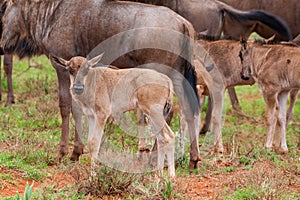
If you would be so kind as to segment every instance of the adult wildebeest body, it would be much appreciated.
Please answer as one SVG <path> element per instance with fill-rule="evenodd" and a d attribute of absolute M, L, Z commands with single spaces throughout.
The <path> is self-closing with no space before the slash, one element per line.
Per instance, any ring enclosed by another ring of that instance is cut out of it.
<path fill-rule="evenodd" d="M 215 0 L 193 0 L 189 1 L 185 0 L 130 0 L 132 1 L 169 7 L 188 20 L 192 23 L 197 33 L 208 38 L 217 39 L 220 37 L 222 32 L 227 36 L 234 39 L 239 40 L 241 35 L 247 37 L 253 32 L 256 32 L 265 38 L 269 38 L 275 34 L 278 41 L 287 41 L 292 39 L 289 28 L 282 19 L 261 10 L 242 11 L 234 8 L 222 2 Z"/>
<path fill-rule="evenodd" d="M 287 120 L 290 120 L 290 115 L 286 116 L 286 109 L 287 99 L 290 92 L 294 95 L 294 102 L 298 90 L 300 89 L 300 78 L 299 80 L 300 72 L 300 62 L 299 58 L 300 52 L 300 48 L 298 47 L 287 45 L 275 45 L 249 44 L 243 39 L 240 54 L 241 61 L 243 66 L 241 76 L 244 79 L 248 79 L 250 76 L 254 78 L 262 92 L 265 101 L 267 105 L 266 115 L 267 133 L 266 143 L 265 144 L 266 148 L 272 148 L 273 144 L 281 151 L 287 152 L 288 148 L 286 142 L 286 134 Z M 288 112 L 292 112 L 290 108 Z M 295 102 L 291 103 L 295 105 Z"/>
<path fill-rule="evenodd" d="M 73 56 L 80 55 L 85 56 L 100 43 L 119 33 L 138 28 L 135 32 L 121 34 L 121 38 L 113 40 L 114 45 L 108 45 L 101 51 L 106 51 L 103 60 L 104 65 L 113 62 L 114 66 L 128 68 L 151 62 L 161 63 L 173 67 L 168 71 L 163 71 L 174 81 L 174 89 L 189 125 L 189 130 L 191 142 L 191 165 L 197 163 L 199 154 L 197 126 L 199 118 L 196 91 L 196 81 L 194 69 L 188 61 L 178 57 L 179 54 L 189 59 L 192 51 L 189 47 L 189 38 L 193 39 L 194 30 L 191 24 L 183 18 L 167 8 L 134 3 L 103 0 L 96 1 L 90 0 L 73 1 L 69 0 L 38 1 L 24 0 L 18 0 L 13 2 L 9 1 L 3 17 L 3 30 L 1 40 L 1 45 L 6 53 L 15 53 L 20 57 L 41 54 L 49 55 L 51 53 L 69 60 Z M 71 96 L 69 90 L 70 82 L 68 73 L 54 66 L 57 73 L 59 85 L 59 104 L 62 117 L 62 138 L 60 144 L 59 159 L 67 153 L 67 143 L 69 136 L 69 114 L 71 110 Z M 80 128 L 76 127 L 76 140 L 72 157 L 75 161 L 84 149 L 79 136 Z M 186 37 L 167 38 L 168 34 L 158 34 L 168 32 L 180 33 Z M 192 86 L 194 92 L 187 93 L 184 76 Z M 158 29 L 156 37 L 153 31 L 148 32 L 140 28 Z M 114 53 L 120 56 L 119 49 L 124 55 L 113 59 L 109 56 Z M 166 52 L 170 49 L 162 50 L 164 45 L 171 48 L 174 53 Z M 171 73 L 173 68 L 183 75 L 178 77 L 178 73 Z M 79 124 L 78 119 L 75 118 L 75 124 Z M 209 73 L 202 71 L 207 74 L 203 77 L 209 77 Z M 186 102 L 190 102 L 190 106 L 186 106 Z M 159 44 L 161 49 L 156 49 Z M 141 50 L 138 48 L 146 48 Z"/>
<path fill-rule="evenodd" d="M 278 16 L 286 22 L 290 29 L 292 36 L 295 37 L 299 34 L 300 34 L 300 5 L 298 0 L 241 0 L 219 0 L 238 9 L 246 10 L 255 9 L 261 9 L 266 11 L 277 16 Z"/>
<path fill-rule="evenodd" d="M 153 130 L 157 139 L 158 155 L 158 169 L 162 170 L 164 165 L 164 159 L 167 158 L 168 168 L 168 174 L 171 178 L 175 176 L 174 155 L 175 136 L 165 120 L 171 108 L 173 100 L 173 88 L 172 81 L 165 75 L 150 69 L 111 69 L 110 66 L 100 66 L 94 67 L 102 59 L 103 54 L 89 60 L 79 56 L 71 58 L 70 62 L 55 56 L 49 56 L 53 65 L 59 66 L 70 72 L 71 87 L 70 89 L 72 97 L 78 104 L 89 120 L 89 133 L 87 143 L 93 166 L 98 158 L 98 154 L 100 147 L 102 137 L 104 133 L 104 127 L 109 116 L 116 118 L 123 113 L 135 109 L 140 109 L 144 114 L 148 116 L 151 122 Z M 74 85 L 75 80 L 82 83 L 85 87 L 84 91 L 78 91 Z"/>

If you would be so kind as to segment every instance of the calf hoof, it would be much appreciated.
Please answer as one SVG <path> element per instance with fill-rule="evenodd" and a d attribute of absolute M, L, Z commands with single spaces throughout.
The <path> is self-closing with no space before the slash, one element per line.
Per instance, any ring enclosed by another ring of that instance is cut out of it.
<path fill-rule="evenodd" d="M 279 154 L 287 154 L 288 153 L 288 149 L 287 148 L 283 148 L 279 147 L 280 148 L 275 148 L 275 152 Z"/>

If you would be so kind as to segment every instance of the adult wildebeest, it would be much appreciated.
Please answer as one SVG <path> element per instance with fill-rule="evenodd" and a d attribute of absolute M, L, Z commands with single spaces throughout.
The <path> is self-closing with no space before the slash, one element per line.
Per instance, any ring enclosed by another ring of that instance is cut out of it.
<path fill-rule="evenodd" d="M 162 170 L 164 165 L 165 156 L 168 164 L 168 176 L 175 177 L 174 154 L 175 136 L 165 120 L 171 108 L 173 100 L 173 88 L 172 81 L 165 75 L 150 69 L 111 69 L 110 66 L 102 66 L 98 64 L 104 54 L 102 54 L 90 60 L 78 56 L 72 58 L 68 61 L 58 57 L 50 55 L 50 59 L 53 65 L 59 66 L 70 73 L 71 86 L 70 90 L 73 99 L 77 102 L 84 114 L 88 116 L 89 122 L 89 131 L 87 143 L 93 166 L 98 159 L 98 154 L 100 147 L 102 137 L 104 133 L 104 127 L 109 116 L 117 117 L 124 112 L 139 108 L 144 114 L 148 116 L 151 122 L 153 130 L 157 139 L 158 161 L 158 169 Z M 85 87 L 84 91 L 77 89 L 74 83 L 78 84 L 78 82 L 82 83 Z"/>
<path fill-rule="evenodd" d="M 280 41 L 284 40 L 285 41 L 292 39 L 289 28 L 284 21 L 279 18 L 264 11 L 260 10 L 243 11 L 235 9 L 232 7 L 216 0 L 197 0 L 193 1 L 189 0 L 129 0 L 132 1 L 169 7 L 188 20 L 192 23 L 199 37 L 214 40 L 219 39 L 222 32 L 226 36 L 239 41 L 240 35 L 247 37 L 253 32 L 259 33 L 263 38 L 268 38 L 276 34 L 276 40 Z M 234 88 L 230 87 L 228 89 L 233 108 L 237 109 L 239 103 Z M 206 120 L 201 130 L 201 133 L 205 133 L 209 128 L 209 121 Z M 207 118 L 205 119 L 211 118 L 211 107 L 209 104 L 209 108 L 207 111 Z"/>
<path fill-rule="evenodd" d="M 241 0 L 219 0 L 238 9 L 246 10 L 255 9 L 261 9 L 266 11 L 277 16 L 278 16 L 286 22 L 290 29 L 292 36 L 295 37 L 299 34 L 300 34 L 300 5 L 298 0 Z"/>
<path fill-rule="evenodd" d="M 266 114 L 267 134 L 266 142 L 265 144 L 266 148 L 272 148 L 274 143 L 275 148 L 287 153 L 288 149 L 286 142 L 286 134 L 287 120 L 290 120 L 290 116 L 286 114 L 286 109 L 287 99 L 290 92 L 294 97 L 294 101 L 296 101 L 296 97 L 297 93 L 300 88 L 300 69 L 299 71 L 300 62 L 299 58 L 300 52 L 300 48 L 295 46 L 278 44 L 280 45 L 263 45 L 257 42 L 248 45 L 246 40 L 242 40 L 241 43 L 240 58 L 243 66 L 241 76 L 244 79 L 249 79 L 250 76 L 254 78 L 262 92 L 265 101 L 267 106 Z M 289 113 L 293 111 L 289 109 Z"/>
<path fill-rule="evenodd" d="M 82 0 L 78 1 L 64 0 L 17 0 L 7 2 L 6 8 L 2 10 L 3 15 L 2 19 L 3 25 L 1 44 L 5 53 L 15 53 L 20 57 L 42 54 L 48 55 L 52 53 L 65 59 L 78 55 L 85 56 L 100 43 L 101 45 L 95 50 L 107 51 L 103 58 L 103 63 L 128 68 L 151 62 L 160 63 L 171 67 L 169 71 L 163 71 L 173 80 L 175 92 L 179 99 L 180 106 L 188 123 L 191 143 L 190 154 L 190 166 L 194 167 L 199 158 L 198 135 L 199 111 L 196 90 L 196 80 L 193 66 L 191 64 L 192 49 L 189 47 L 195 33 L 191 24 L 186 20 L 167 8 L 163 7 L 157 7 L 138 3 L 103 0 L 96 1 L 92 0 Z M 62 119 L 62 135 L 59 152 L 57 157 L 58 161 L 66 154 L 69 135 L 69 115 L 71 111 L 71 96 L 69 90 L 70 85 L 69 74 L 54 65 L 57 73 L 59 85 L 59 103 Z M 72 156 L 72 160 L 77 160 L 84 148 L 79 134 L 80 128 L 76 127 L 76 139 Z M 75 113 L 75 124 L 80 124 L 80 114 Z M 210 78 L 209 73 L 203 70 L 204 78 Z M 114 44 L 108 44 L 104 41 L 111 41 Z M 187 89 L 191 84 L 192 90 Z M 173 73 L 175 68 L 178 73 Z M 186 60 L 177 55 L 187 58 Z M 190 84 L 183 80 L 188 80 Z M 110 40 L 111 36 L 115 39 Z M 211 73 L 216 71 L 212 69 Z"/>
<path fill-rule="evenodd" d="M 203 0 L 190 1 L 182 0 L 129 0 L 132 1 L 169 7 L 188 20 L 192 23 L 197 33 L 208 38 L 219 39 L 222 32 L 227 36 L 238 41 L 241 35 L 247 37 L 253 32 L 256 32 L 265 38 L 269 38 L 275 34 L 278 41 L 287 41 L 292 39 L 289 28 L 280 18 L 262 10 L 240 11 L 226 4 L 216 0 L 209 0 L 211 1 Z"/>

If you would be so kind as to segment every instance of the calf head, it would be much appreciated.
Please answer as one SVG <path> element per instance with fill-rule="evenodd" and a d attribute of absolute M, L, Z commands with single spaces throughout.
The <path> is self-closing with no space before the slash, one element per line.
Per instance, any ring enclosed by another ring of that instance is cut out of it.
<path fill-rule="evenodd" d="M 250 48 L 247 44 L 247 39 L 243 38 L 242 37 L 240 41 L 241 47 L 241 49 L 239 53 L 239 56 L 242 66 L 241 78 L 244 80 L 249 80 L 251 75 L 251 61 L 250 52 Z"/>
<path fill-rule="evenodd" d="M 90 69 L 91 68 L 95 67 L 99 62 L 103 56 L 103 54 L 100 55 L 95 57 L 89 60 L 83 57 L 79 56 L 72 57 L 69 61 L 54 55 L 50 55 L 49 57 L 53 66 L 58 67 L 69 72 L 70 74 L 71 88 L 75 94 L 79 95 L 83 93 L 84 91 L 84 86 L 86 77 Z"/>

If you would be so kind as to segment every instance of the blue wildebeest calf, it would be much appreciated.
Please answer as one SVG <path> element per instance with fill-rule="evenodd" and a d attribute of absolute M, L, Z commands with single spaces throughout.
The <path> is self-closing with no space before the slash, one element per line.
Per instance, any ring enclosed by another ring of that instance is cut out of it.
<path fill-rule="evenodd" d="M 241 43 L 240 58 L 243 66 L 241 76 L 244 79 L 248 79 L 251 75 L 257 83 L 262 92 L 265 101 L 267 105 L 266 115 L 267 135 L 265 146 L 267 148 L 272 148 L 274 143 L 275 148 L 282 152 L 287 152 L 288 150 L 286 139 L 286 133 L 287 123 L 291 118 L 293 107 L 295 104 L 297 94 L 300 87 L 300 62 L 299 58 L 300 52 L 300 48 L 295 46 L 279 44 L 275 45 L 266 45 L 256 42 L 248 45 L 246 40 L 242 38 Z M 286 112 L 286 106 L 289 93 L 291 93 L 291 102 L 287 115 Z"/>
<path fill-rule="evenodd" d="M 130 110 L 137 109 L 141 110 L 145 115 L 149 117 L 152 127 L 157 139 L 158 157 L 158 168 L 162 170 L 164 163 L 165 156 L 167 158 L 168 168 L 168 174 L 171 178 L 175 176 L 174 158 L 174 147 L 175 135 L 165 121 L 165 117 L 169 112 L 171 108 L 173 100 L 173 88 L 172 81 L 165 75 L 150 69 L 112 69 L 111 66 L 103 66 L 95 67 L 101 59 L 103 54 L 88 60 L 82 57 L 74 57 L 67 61 L 59 57 L 52 55 L 50 56 L 51 62 L 55 62 L 57 66 L 62 67 L 70 72 L 71 85 L 70 89 L 72 97 L 79 105 L 84 113 L 89 118 L 89 131 L 87 145 L 92 161 L 92 167 L 95 166 L 95 161 L 97 160 L 104 128 L 107 120 L 110 116 L 117 119 L 120 114 Z M 78 82 L 82 83 L 79 87 L 75 84 Z"/>

